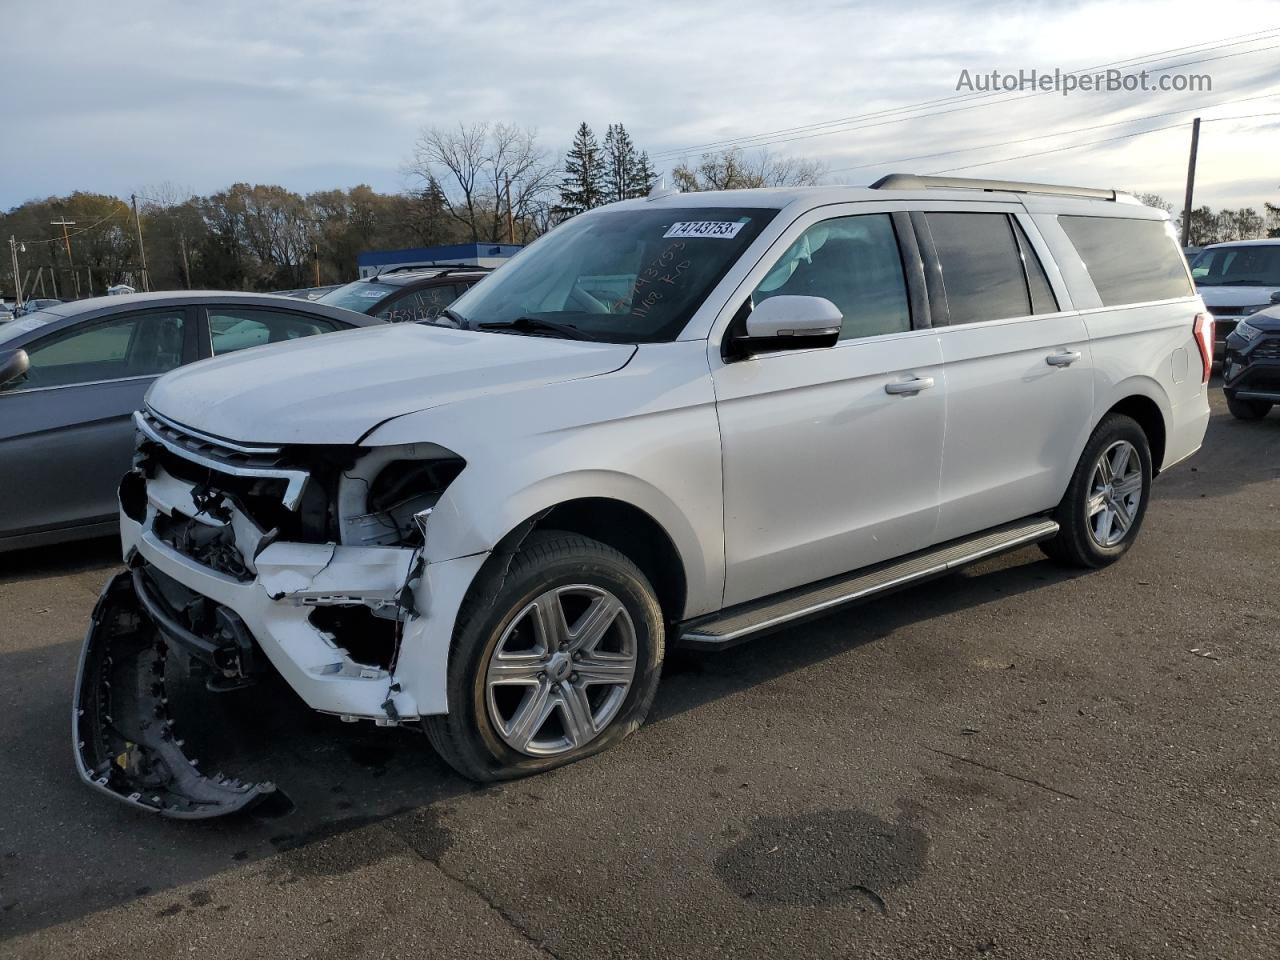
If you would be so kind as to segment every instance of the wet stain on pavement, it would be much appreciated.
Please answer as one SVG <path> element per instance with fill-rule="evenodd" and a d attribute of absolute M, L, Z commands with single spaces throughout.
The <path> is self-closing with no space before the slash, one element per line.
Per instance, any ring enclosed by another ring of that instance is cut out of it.
<path fill-rule="evenodd" d="M 900 815 L 894 823 L 858 809 L 819 811 L 792 817 L 762 817 L 753 824 L 749 834 L 716 858 L 715 869 L 727 887 L 745 900 L 765 906 L 823 906 L 862 901 L 881 913 L 887 912 L 886 898 L 894 891 L 924 875 L 930 841 L 911 818 Z"/>

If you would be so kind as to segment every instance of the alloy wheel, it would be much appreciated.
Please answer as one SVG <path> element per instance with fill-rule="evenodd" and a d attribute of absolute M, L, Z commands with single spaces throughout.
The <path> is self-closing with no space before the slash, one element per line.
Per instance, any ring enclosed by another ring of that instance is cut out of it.
<path fill-rule="evenodd" d="M 1091 537 L 1102 548 L 1114 547 L 1124 539 L 1132 528 L 1138 514 L 1143 492 L 1143 476 L 1141 460 L 1133 444 L 1125 440 L 1119 440 L 1107 447 L 1096 462 L 1091 478 L 1089 496 L 1086 502 L 1086 514 Z"/>
<path fill-rule="evenodd" d="M 531 756 L 552 756 L 579 748 L 603 732 L 621 709 L 634 678 L 639 658 L 634 622 L 621 601 L 609 591 L 587 583 L 555 587 L 535 597 L 509 623 L 490 657 L 485 675 L 485 695 L 489 718 L 499 736 L 512 749 Z"/>

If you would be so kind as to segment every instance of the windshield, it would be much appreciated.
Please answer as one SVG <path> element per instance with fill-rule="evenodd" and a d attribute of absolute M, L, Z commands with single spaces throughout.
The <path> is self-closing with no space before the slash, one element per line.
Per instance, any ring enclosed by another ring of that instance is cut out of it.
<path fill-rule="evenodd" d="M 316 302 L 328 304 L 362 313 L 367 313 L 388 296 L 401 288 L 384 283 L 359 280 L 338 287 L 318 298 Z"/>
<path fill-rule="evenodd" d="M 1197 286 L 1227 285 L 1248 286 L 1280 286 L 1280 244 L 1272 245 L 1237 246 L 1219 247 L 1202 251 L 1192 263 L 1192 274 Z"/>
<path fill-rule="evenodd" d="M 460 323 L 472 329 L 513 324 L 518 332 L 547 333 L 553 324 L 568 327 L 587 338 L 626 343 L 668 341 L 677 337 L 704 298 L 777 211 L 765 208 L 702 207 L 682 209 L 663 207 L 594 213 L 568 221 L 454 303 L 449 311 Z"/>

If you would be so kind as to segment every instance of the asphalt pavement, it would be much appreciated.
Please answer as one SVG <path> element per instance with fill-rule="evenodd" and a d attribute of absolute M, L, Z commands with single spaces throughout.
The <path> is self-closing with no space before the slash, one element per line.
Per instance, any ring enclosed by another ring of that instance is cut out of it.
<path fill-rule="evenodd" d="M 1256 424 L 1231 420 L 1217 391 L 1205 449 L 1158 480 L 1139 542 L 1118 565 L 1088 574 L 1058 569 L 1033 547 L 718 655 L 671 657 L 650 722 L 616 750 L 548 775 L 482 788 L 454 776 L 418 734 L 343 723 L 309 713 L 285 687 L 271 686 L 186 706 L 181 725 L 203 761 L 281 783 L 297 805 L 288 816 L 184 824 L 144 815 L 81 786 L 70 755 L 70 702 L 76 659 L 92 604 L 119 559 L 109 540 L 0 556 L 0 957 L 549 957 L 600 960 L 613 957 L 1277 957 L 1280 942 L 1280 412 Z"/>

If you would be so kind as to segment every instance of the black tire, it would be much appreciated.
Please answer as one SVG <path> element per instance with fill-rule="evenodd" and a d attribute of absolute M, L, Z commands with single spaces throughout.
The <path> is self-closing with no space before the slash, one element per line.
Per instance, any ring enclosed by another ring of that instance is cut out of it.
<path fill-rule="evenodd" d="M 511 779 L 539 773 L 594 755 L 618 743 L 644 723 L 655 696 L 664 655 L 664 620 L 654 590 L 641 571 L 624 554 L 595 540 L 565 531 L 535 531 L 524 541 L 505 575 L 495 569 L 472 589 L 459 614 L 447 675 L 448 714 L 424 718 L 424 727 L 432 745 L 446 762 L 463 776 L 481 782 Z M 625 697 L 601 732 L 580 745 L 551 756 L 531 756 L 509 746 L 490 715 L 486 694 L 486 677 L 492 655 L 508 629 L 535 598 L 556 587 L 580 584 L 598 587 L 619 600 L 629 618 L 630 636 L 634 636 L 635 670 Z"/>
<path fill-rule="evenodd" d="M 1274 405 L 1269 401 L 1249 399 L 1238 399 L 1230 394 L 1226 398 L 1228 408 L 1233 417 L 1243 420 L 1257 420 L 1266 416 Z"/>
<path fill-rule="evenodd" d="M 1130 548 L 1140 530 L 1148 504 L 1153 470 L 1148 438 L 1137 422 L 1122 414 L 1110 414 L 1102 420 L 1087 443 L 1064 496 L 1053 516 L 1061 527 L 1055 537 L 1040 544 L 1042 551 L 1050 558 L 1064 565 L 1082 568 L 1100 568 L 1116 561 Z M 1119 541 L 1105 546 L 1095 535 L 1089 512 L 1094 477 L 1101 455 L 1121 441 L 1128 442 L 1137 454 L 1141 470 L 1141 492 L 1132 519 Z"/>

